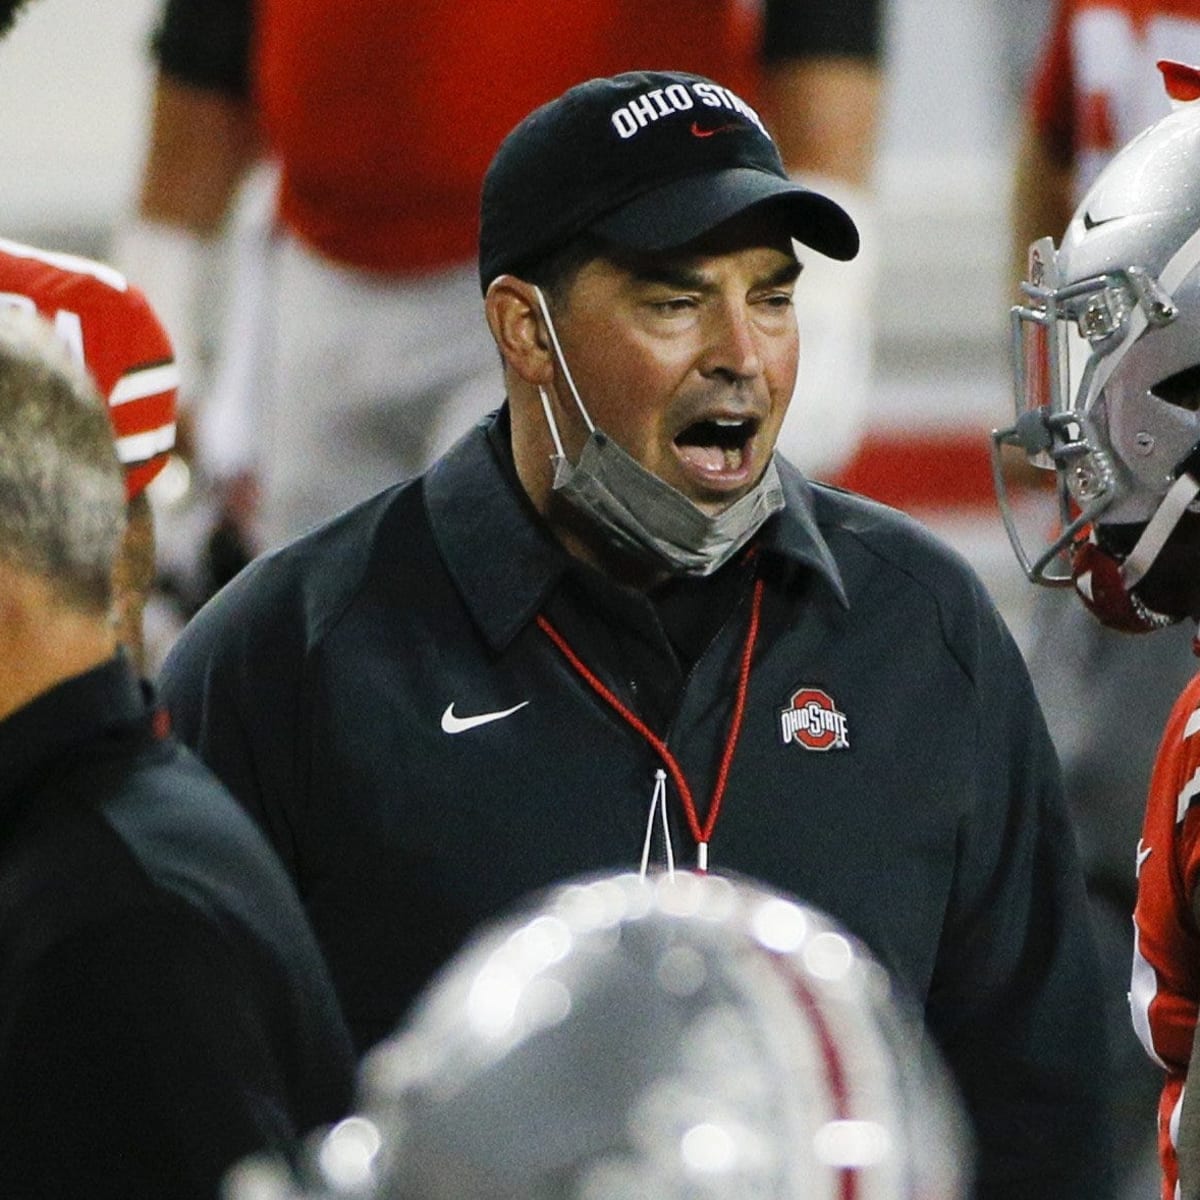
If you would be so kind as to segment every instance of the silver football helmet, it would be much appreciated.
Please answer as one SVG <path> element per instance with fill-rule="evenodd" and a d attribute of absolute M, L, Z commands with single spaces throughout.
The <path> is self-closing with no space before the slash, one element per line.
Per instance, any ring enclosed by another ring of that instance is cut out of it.
<path fill-rule="evenodd" d="M 1156 628 L 1186 614 L 1154 612 L 1135 591 L 1200 491 L 1200 230 L 1200 105 L 1192 100 L 1143 132 L 1114 157 L 1080 203 L 1057 249 L 1048 237 L 1031 246 L 1029 280 L 1021 286 L 1029 301 L 1012 311 L 1016 416 L 1013 426 L 993 432 L 993 468 L 1002 515 L 1015 551 L 1028 577 L 1037 583 L 1074 585 L 1104 623 L 1135 631 Z M 1035 464 L 1055 469 L 1059 522 L 1048 543 L 1033 553 L 1025 548 L 1002 466 L 1001 446 L 1018 445 Z M 1200 79 L 1193 69 L 1161 63 L 1171 91 L 1176 82 Z"/>
<path fill-rule="evenodd" d="M 673 877 L 605 876 L 562 885 L 474 940 L 433 983 L 401 1030 L 366 1060 L 359 1116 L 330 1133 L 317 1152 L 326 1159 L 322 1196 L 362 1196 L 382 1200 L 836 1200 L 957 1200 L 966 1194 L 970 1147 L 956 1098 L 929 1044 L 884 971 L 852 937 L 820 913 L 782 895 L 730 878 L 677 873 Z M 295 1194 L 243 1191 L 235 1200 Z"/>

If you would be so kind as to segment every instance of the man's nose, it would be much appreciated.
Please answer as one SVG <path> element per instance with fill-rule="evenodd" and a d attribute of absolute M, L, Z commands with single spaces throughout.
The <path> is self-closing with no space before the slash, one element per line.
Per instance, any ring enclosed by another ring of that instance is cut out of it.
<path fill-rule="evenodd" d="M 703 374 L 737 380 L 751 379 L 762 373 L 763 363 L 761 344 L 762 333 L 755 328 L 749 311 L 744 304 L 729 303 L 717 306 L 711 314 L 701 369 Z"/>

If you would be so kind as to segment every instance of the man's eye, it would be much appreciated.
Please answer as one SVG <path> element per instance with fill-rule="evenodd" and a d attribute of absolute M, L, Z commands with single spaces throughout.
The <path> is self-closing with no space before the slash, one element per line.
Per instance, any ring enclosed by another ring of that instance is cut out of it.
<path fill-rule="evenodd" d="M 652 302 L 652 307 L 665 314 L 669 314 L 687 311 L 695 307 L 695 302 L 691 297 L 680 296 Z"/>
<path fill-rule="evenodd" d="M 771 308 L 784 309 L 791 307 L 793 302 L 793 297 L 791 293 L 773 293 L 764 297 L 762 302 Z"/>

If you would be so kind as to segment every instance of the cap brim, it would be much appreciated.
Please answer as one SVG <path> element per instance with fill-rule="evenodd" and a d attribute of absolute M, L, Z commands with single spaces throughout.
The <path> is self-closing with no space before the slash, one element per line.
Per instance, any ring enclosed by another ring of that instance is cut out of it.
<path fill-rule="evenodd" d="M 767 204 L 779 212 L 787 233 L 797 241 L 832 258 L 846 262 L 857 254 L 860 242 L 857 227 L 843 208 L 831 199 L 789 180 L 758 169 L 739 167 L 680 179 L 647 192 L 593 223 L 590 229 L 619 245 L 635 250 L 654 251 L 673 249 L 693 241 L 734 217 Z"/>

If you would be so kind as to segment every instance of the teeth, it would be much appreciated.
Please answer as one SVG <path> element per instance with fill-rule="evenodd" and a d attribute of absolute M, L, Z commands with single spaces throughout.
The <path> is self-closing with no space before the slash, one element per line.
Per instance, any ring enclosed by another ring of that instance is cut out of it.
<path fill-rule="evenodd" d="M 731 419 L 717 418 L 712 422 L 719 427 L 739 427 L 745 423 L 743 419 Z"/>

